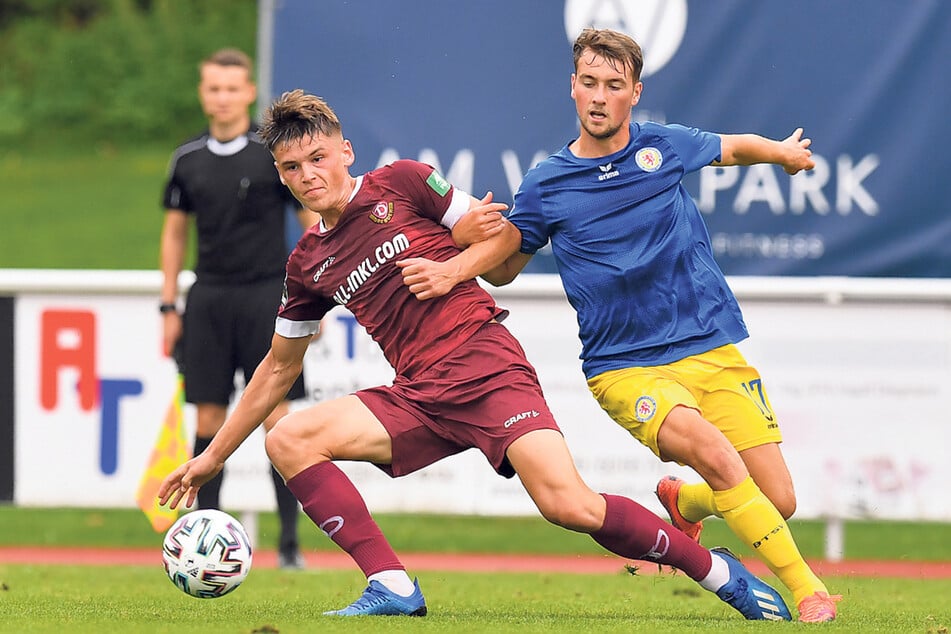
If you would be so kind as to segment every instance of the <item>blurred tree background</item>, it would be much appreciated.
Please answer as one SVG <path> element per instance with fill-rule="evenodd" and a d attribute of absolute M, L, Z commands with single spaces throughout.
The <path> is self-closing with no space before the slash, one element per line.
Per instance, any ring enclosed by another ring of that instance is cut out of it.
<path fill-rule="evenodd" d="M 200 59 L 221 46 L 236 46 L 254 56 L 257 12 L 256 0 L 3 0 L 0 7 L 0 145 L 33 147 L 52 142 L 119 146 L 152 142 L 173 144 L 196 132 L 205 123 L 196 103 L 197 66 Z"/>
<path fill-rule="evenodd" d="M 256 56 L 257 0 L 0 0 L 0 193 L 0 268 L 156 269 L 162 220 L 161 191 L 172 149 L 207 126 L 197 100 L 198 63 L 211 52 L 225 46 L 238 47 Z"/>

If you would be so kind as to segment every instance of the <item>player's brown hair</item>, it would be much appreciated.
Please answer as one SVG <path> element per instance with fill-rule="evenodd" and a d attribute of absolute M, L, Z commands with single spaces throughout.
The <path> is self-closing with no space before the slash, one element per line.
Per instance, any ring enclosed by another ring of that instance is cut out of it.
<path fill-rule="evenodd" d="M 585 28 L 576 39 L 573 46 L 574 65 L 577 70 L 579 60 L 585 50 L 589 50 L 613 64 L 618 64 L 622 67 L 630 70 L 634 82 L 638 82 L 643 66 L 643 55 L 640 47 L 635 40 L 625 34 L 609 29 L 603 29 Z"/>
<path fill-rule="evenodd" d="M 341 133 L 341 123 L 333 110 L 322 98 L 305 93 L 301 88 L 284 93 L 268 107 L 264 114 L 260 128 L 259 134 L 266 147 L 273 152 L 277 146 L 319 134 L 325 136 L 333 136 Z"/>
<path fill-rule="evenodd" d="M 229 66 L 236 66 L 245 69 L 248 73 L 250 78 L 253 74 L 253 63 L 251 59 L 247 54 L 240 50 L 235 48 L 226 48 L 215 51 L 201 61 L 199 68 L 206 65 Z"/>

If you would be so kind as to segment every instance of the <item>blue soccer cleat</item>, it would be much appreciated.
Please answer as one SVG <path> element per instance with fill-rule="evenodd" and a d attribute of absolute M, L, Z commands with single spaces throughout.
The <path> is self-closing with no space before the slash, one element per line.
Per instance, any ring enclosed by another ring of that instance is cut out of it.
<path fill-rule="evenodd" d="M 791 615 L 783 599 L 777 591 L 748 571 L 731 551 L 725 548 L 718 547 L 711 549 L 712 556 L 718 556 L 726 562 L 729 568 L 730 580 L 715 593 L 719 598 L 740 612 L 747 620 L 791 620 Z"/>
<path fill-rule="evenodd" d="M 402 615 L 413 616 L 426 616 L 427 608 L 417 580 L 414 579 L 415 592 L 407 598 L 394 593 L 377 581 L 371 581 L 361 596 L 355 602 L 343 609 L 325 612 L 324 615 L 347 616 L 398 616 Z"/>

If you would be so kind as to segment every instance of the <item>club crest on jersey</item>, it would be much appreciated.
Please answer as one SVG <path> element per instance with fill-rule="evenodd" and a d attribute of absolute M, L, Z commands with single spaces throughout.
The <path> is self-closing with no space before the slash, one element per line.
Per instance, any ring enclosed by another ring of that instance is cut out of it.
<path fill-rule="evenodd" d="M 378 202 L 370 214 L 370 219 L 374 222 L 380 224 L 388 223 L 393 217 L 394 211 L 393 202 Z"/>
<path fill-rule="evenodd" d="M 656 402 L 652 397 L 644 395 L 639 397 L 635 403 L 634 412 L 636 420 L 641 423 L 649 421 L 656 414 Z"/>
<path fill-rule="evenodd" d="M 635 156 L 635 161 L 640 168 L 646 172 L 653 172 L 658 170 L 661 166 L 663 162 L 663 157 L 661 153 L 657 148 L 651 147 L 646 147 L 639 150 Z"/>

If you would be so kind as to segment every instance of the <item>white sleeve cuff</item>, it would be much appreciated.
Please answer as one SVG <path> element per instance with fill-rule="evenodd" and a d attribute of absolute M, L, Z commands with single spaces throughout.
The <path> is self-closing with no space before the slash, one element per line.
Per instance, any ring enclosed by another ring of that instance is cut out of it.
<path fill-rule="evenodd" d="M 312 336 L 318 332 L 320 320 L 306 321 L 294 321 L 278 316 L 275 323 L 275 333 L 286 338 L 291 339 Z"/>
<path fill-rule="evenodd" d="M 458 188 L 454 188 L 453 193 L 453 197 L 447 210 L 441 220 L 441 224 L 451 230 L 459 219 L 469 210 L 470 195 L 466 192 Z"/>

